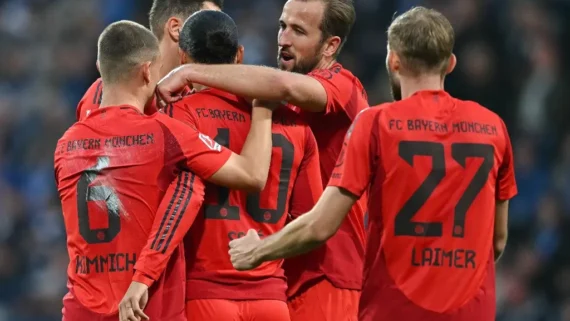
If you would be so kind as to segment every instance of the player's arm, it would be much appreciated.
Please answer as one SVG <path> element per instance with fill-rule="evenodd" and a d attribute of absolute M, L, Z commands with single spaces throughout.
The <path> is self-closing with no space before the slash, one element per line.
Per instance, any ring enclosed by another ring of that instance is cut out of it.
<path fill-rule="evenodd" d="M 149 287 L 158 279 L 165 269 L 169 259 L 173 252 L 181 242 L 193 223 L 199 211 L 204 199 L 204 184 L 201 178 L 191 172 L 184 171 L 179 173 L 178 175 L 169 186 L 160 204 L 154 219 L 153 225 L 146 244 L 142 250 L 135 265 L 135 273 L 132 280 L 138 282 L 142 283 Z"/>
<path fill-rule="evenodd" d="M 496 194 L 496 207 L 494 233 L 494 256 L 496 261 L 501 257 L 506 247 L 508 235 L 508 208 L 509 200 L 517 194 L 517 190 L 514 171 L 514 167 L 512 147 L 508 133 L 505 125 L 502 123 L 505 142 L 505 148 L 502 162 L 499 168 L 497 179 Z"/>
<path fill-rule="evenodd" d="M 256 102 L 252 110 L 252 117 L 250 130 L 240 154 L 236 154 L 221 146 L 206 135 L 199 133 L 195 129 L 178 122 L 175 129 L 169 130 L 176 139 L 182 150 L 181 155 L 175 155 L 171 160 L 175 164 L 182 165 L 181 170 L 189 170 L 201 177 L 215 184 L 231 188 L 255 192 L 261 191 L 265 185 L 268 175 L 272 144 L 271 134 L 272 110 L 263 106 L 275 107 L 277 105 Z"/>
<path fill-rule="evenodd" d="M 239 96 L 254 97 L 265 100 L 280 101 L 284 100 L 302 109 L 313 112 L 320 112 L 325 110 L 327 106 L 327 92 L 320 81 L 310 76 L 283 71 L 271 67 L 234 64 L 215 65 L 189 64 L 175 69 L 160 82 L 157 90 L 159 94 L 167 103 L 180 99 L 180 91 L 183 87 L 196 83 L 230 92 Z"/>
<path fill-rule="evenodd" d="M 305 132 L 305 152 L 299 168 L 298 174 L 291 192 L 290 207 L 290 216 L 294 219 L 311 210 L 321 196 L 323 191 L 319 158 L 316 140 L 311 130 L 307 125 Z"/>
<path fill-rule="evenodd" d="M 322 244 L 336 232 L 352 206 L 360 197 L 368 187 L 373 167 L 373 163 L 371 159 L 373 140 L 371 136 L 372 123 L 376 118 L 370 115 L 359 117 L 347 134 L 344 146 L 328 186 L 319 200 L 312 210 L 287 225 L 279 232 L 259 241 L 256 233 L 248 232 L 247 236 L 230 242 L 230 252 L 232 263 L 236 269 L 241 270 L 254 268 L 263 262 L 299 255 L 315 248 Z"/>

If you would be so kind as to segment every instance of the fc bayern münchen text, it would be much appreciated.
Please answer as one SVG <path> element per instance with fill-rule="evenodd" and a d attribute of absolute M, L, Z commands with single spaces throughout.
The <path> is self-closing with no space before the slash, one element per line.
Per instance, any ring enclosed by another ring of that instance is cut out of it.
<path fill-rule="evenodd" d="M 389 129 L 394 131 L 428 131 L 438 133 L 447 133 L 451 132 L 456 133 L 471 133 L 496 136 L 498 135 L 497 129 L 495 125 L 488 124 L 468 121 L 460 121 L 449 124 L 432 120 L 420 119 L 390 119 L 388 122 Z"/>

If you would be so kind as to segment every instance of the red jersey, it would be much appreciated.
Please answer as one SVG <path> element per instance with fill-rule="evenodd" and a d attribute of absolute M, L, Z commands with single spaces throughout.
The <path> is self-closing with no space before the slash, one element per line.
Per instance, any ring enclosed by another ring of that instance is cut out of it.
<path fill-rule="evenodd" d="M 361 290 L 361 273 L 365 247 L 365 235 L 364 220 L 366 209 L 366 196 L 363 196 L 354 206 L 336 234 L 323 246 L 318 249 L 304 255 L 286 260 L 285 267 L 289 285 L 288 296 L 293 296 L 300 290 L 311 285 L 319 279 L 325 277 L 337 288 Z M 327 104 L 326 109 L 323 113 L 299 112 L 308 121 L 315 135 L 319 152 L 321 172 L 323 186 L 327 185 L 337 159 L 342 148 L 344 137 L 352 122 L 358 113 L 368 107 L 366 92 L 360 82 L 352 73 L 336 63 L 329 69 L 312 71 L 309 75 L 320 82 L 326 91 L 327 95 Z M 293 110 L 299 110 L 296 106 Z"/>
<path fill-rule="evenodd" d="M 75 123 L 58 142 L 55 154 L 55 177 L 62 204 L 70 263 L 68 267 L 68 283 L 69 293 L 64 301 L 73 298 L 89 311 L 107 315 L 116 314 L 119 302 L 125 293 L 137 268 L 135 279 L 149 284 L 156 280 L 151 288 L 149 306 L 164 306 L 162 310 L 154 314 L 160 320 L 177 313 L 184 313 L 184 264 L 183 253 L 175 253 L 165 273 L 162 278 L 144 270 L 144 262 L 135 263 L 149 236 L 153 240 L 152 249 L 171 255 L 175 251 L 177 242 L 183 238 L 182 226 L 189 225 L 187 212 L 197 212 L 203 202 L 203 184 L 200 178 L 208 178 L 224 165 L 232 153 L 204 135 L 160 112 L 148 117 L 129 105 L 96 109 L 84 121 Z M 175 310 L 171 309 L 173 301 L 179 303 Z"/>
<path fill-rule="evenodd" d="M 88 89 L 80 101 L 77 107 L 76 112 L 76 120 L 79 121 L 83 120 L 94 110 L 98 109 L 101 103 L 103 91 L 103 83 L 101 78 L 98 78 Z M 147 105 L 145 109 L 145 114 L 151 115 L 158 111 L 159 109 L 156 103 L 156 99 L 154 97 L 152 101 Z"/>
<path fill-rule="evenodd" d="M 244 235 L 250 229 L 256 229 L 261 237 L 275 233 L 284 227 L 288 213 L 299 215 L 311 209 L 322 193 L 318 155 L 315 139 L 309 127 L 300 120 L 296 113 L 287 108 L 275 110 L 273 117 L 273 147 L 270 169 L 265 189 L 261 193 L 249 194 L 212 185 L 207 186 L 203 214 L 198 217 L 185 241 L 187 265 L 187 299 L 225 299 L 244 300 L 265 299 L 286 300 L 286 282 L 280 261 L 268 262 L 251 271 L 238 271 L 233 268 L 228 253 L 228 242 Z M 207 89 L 188 96 L 164 111 L 207 134 L 211 134 L 218 143 L 229 148 L 237 153 L 241 151 L 249 131 L 251 120 L 251 105 L 235 95 L 214 89 Z"/>
<path fill-rule="evenodd" d="M 421 91 L 402 101 L 383 105 L 363 111 L 347 135 L 344 148 L 329 185 L 342 187 L 358 197 L 368 190 L 369 225 L 363 287 L 359 310 L 359 321 L 388 320 L 465 321 L 494 320 L 495 300 L 493 240 L 496 200 L 508 200 L 517 194 L 513 165 L 512 148 L 506 128 L 500 117 L 474 102 L 456 100 L 443 91 Z"/>

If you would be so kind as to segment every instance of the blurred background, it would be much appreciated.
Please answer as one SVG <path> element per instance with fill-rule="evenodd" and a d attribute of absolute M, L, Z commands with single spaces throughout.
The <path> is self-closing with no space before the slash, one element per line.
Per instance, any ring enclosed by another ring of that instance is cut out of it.
<path fill-rule="evenodd" d="M 394 13 L 421 4 L 439 9 L 450 19 L 456 30 L 458 67 L 446 82 L 447 89 L 456 97 L 478 101 L 501 115 L 507 123 L 514 146 L 519 194 L 512 202 L 510 216 L 510 237 L 507 251 L 500 264 L 497 277 L 498 321 L 570 321 L 570 232 L 570 171 L 570 67 L 565 57 L 570 57 L 570 0 L 526 0 L 356 0 L 357 23 L 339 60 L 361 79 L 368 92 L 371 106 L 390 100 L 384 64 L 386 51 L 385 31 Z M 95 65 L 97 37 L 105 25 L 120 19 L 131 19 L 147 25 L 151 0 L 0 0 L 0 321 L 42 321 L 61 320 L 61 299 L 66 290 L 66 268 L 68 260 L 60 208 L 53 177 L 53 152 L 56 141 L 74 120 L 76 105 L 89 85 L 98 77 Z M 278 20 L 284 0 L 226 0 L 226 11 L 237 21 L 246 51 L 246 63 L 275 65 Z"/>

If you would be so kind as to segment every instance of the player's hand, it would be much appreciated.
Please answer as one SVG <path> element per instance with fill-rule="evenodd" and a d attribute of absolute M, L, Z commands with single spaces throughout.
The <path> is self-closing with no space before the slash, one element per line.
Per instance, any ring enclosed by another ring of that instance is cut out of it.
<path fill-rule="evenodd" d="M 119 313 L 120 321 L 132 321 L 149 320 L 149 318 L 143 311 L 143 310 L 148 302 L 148 288 L 145 284 L 138 282 L 132 281 L 125 295 L 121 301 L 119 305 Z"/>
<path fill-rule="evenodd" d="M 281 107 L 282 106 L 282 102 L 263 100 L 257 99 L 253 99 L 252 104 L 253 107 L 261 107 L 269 109 L 273 111 Z"/>
<path fill-rule="evenodd" d="M 185 66 L 181 66 L 173 70 L 162 79 L 158 83 L 156 89 L 156 94 L 160 105 L 172 103 L 181 100 L 187 92 L 187 88 L 192 89 L 190 84 L 186 79 L 184 75 L 184 70 Z"/>
<path fill-rule="evenodd" d="M 230 248 L 229 252 L 232 264 L 236 270 L 250 270 L 258 266 L 263 262 L 256 258 L 255 251 L 257 247 L 261 241 L 259 235 L 254 229 L 250 229 L 246 235 L 240 238 L 232 240 L 229 244 Z"/>

